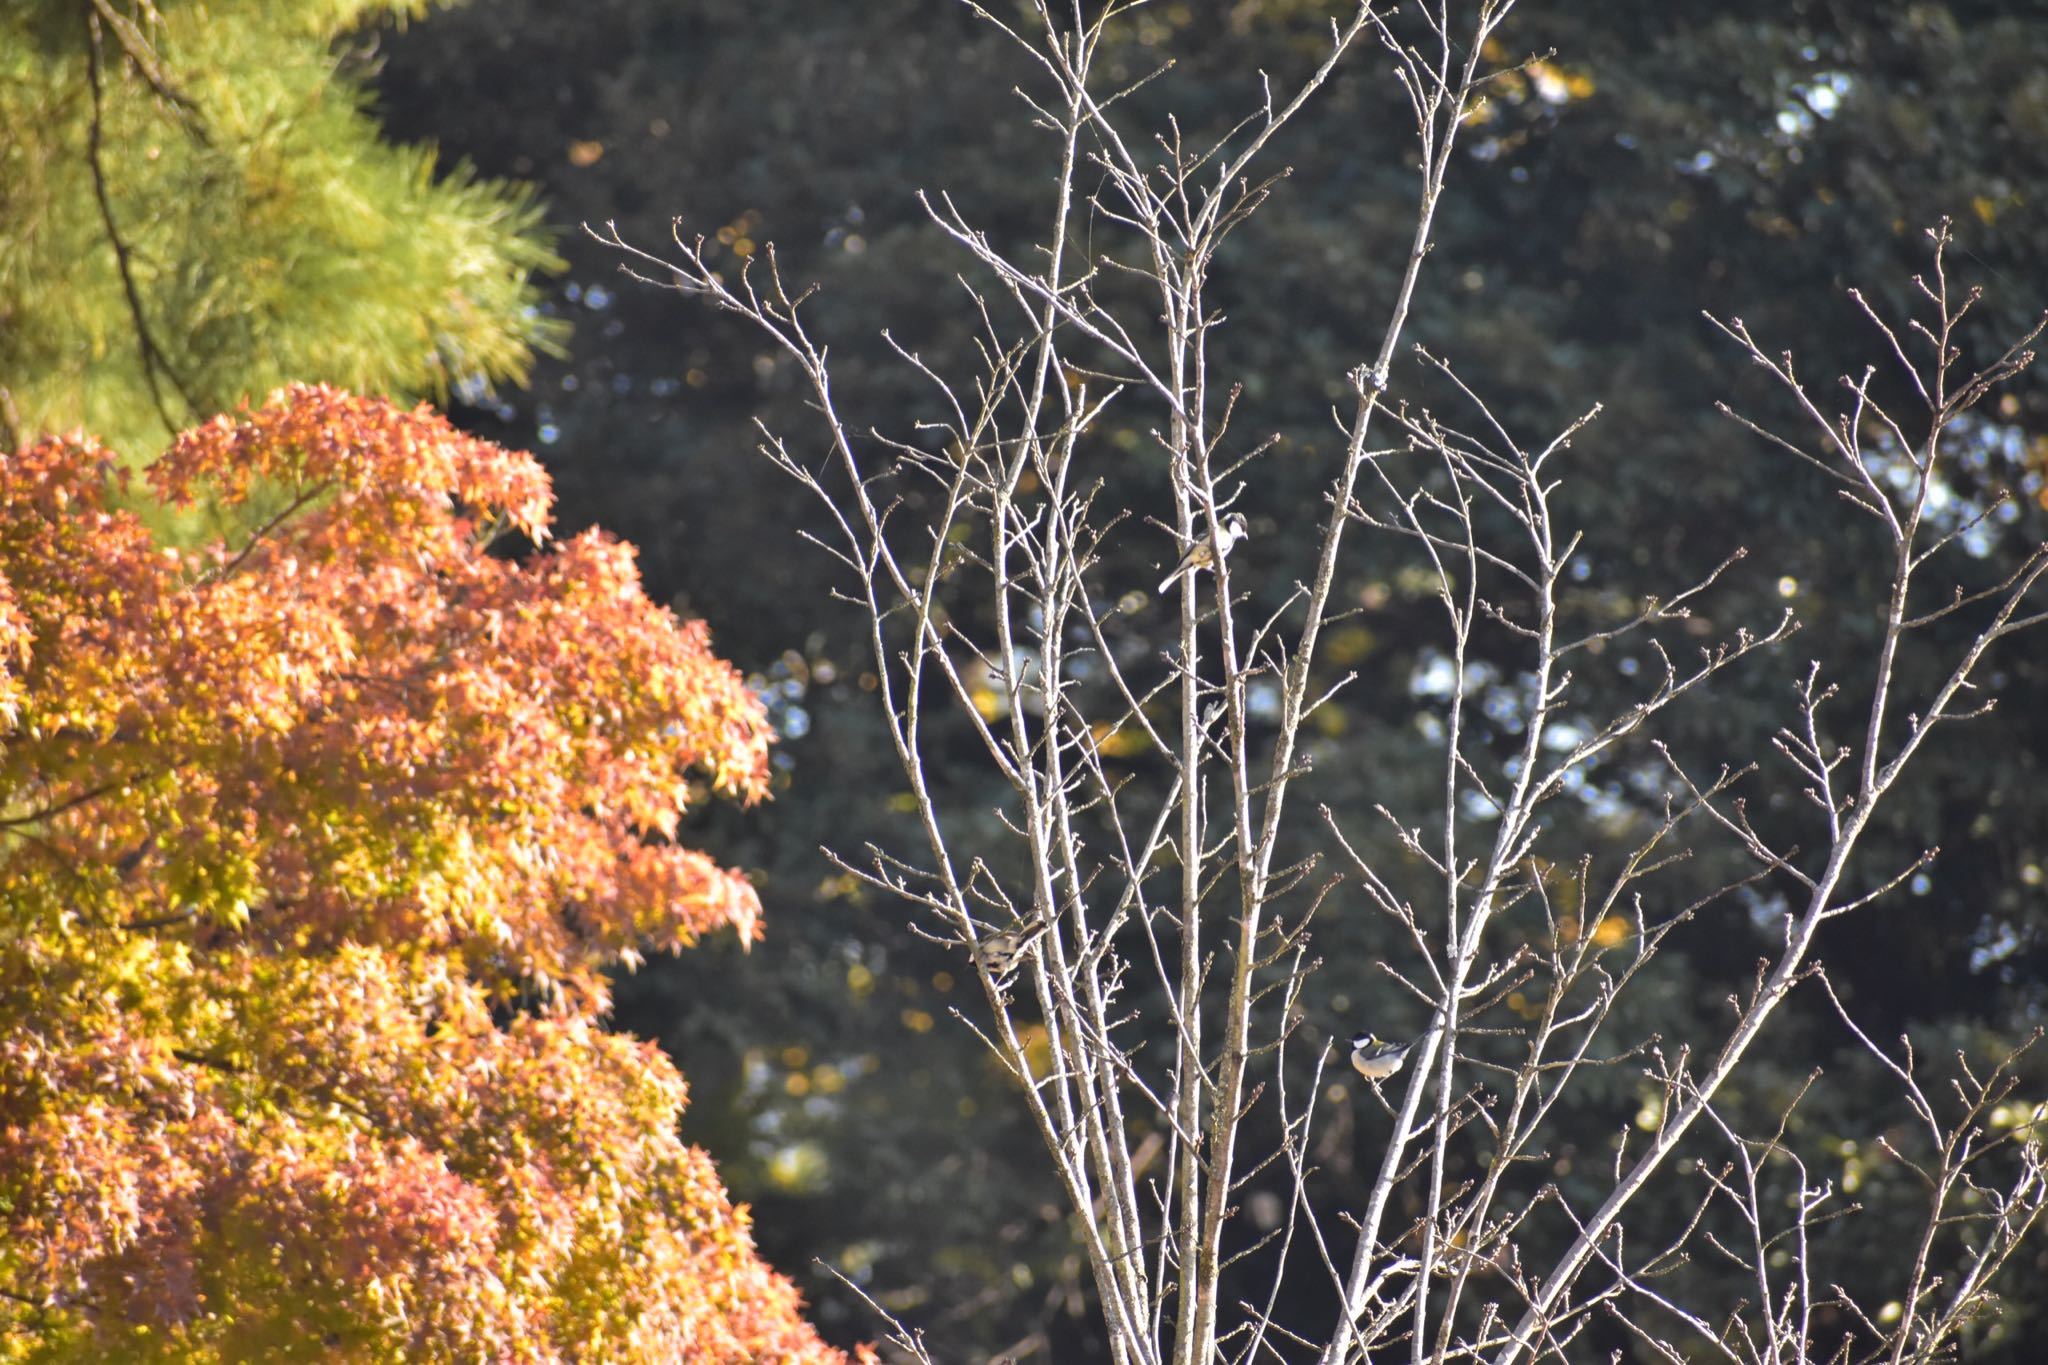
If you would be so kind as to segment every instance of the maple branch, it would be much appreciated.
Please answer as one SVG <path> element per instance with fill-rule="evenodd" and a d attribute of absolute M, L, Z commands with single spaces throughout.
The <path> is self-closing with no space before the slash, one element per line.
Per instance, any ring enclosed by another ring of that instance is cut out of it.
<path fill-rule="evenodd" d="M 0 829 L 11 829 L 41 823 L 126 786 L 126 780 L 114 780 L 80 793 L 54 805 L 21 815 L 0 817 Z"/>
<path fill-rule="evenodd" d="M 202 573 L 194 581 L 195 586 L 209 585 L 223 581 L 238 572 L 270 534 L 290 518 L 328 492 L 335 484 L 331 478 L 302 488 L 287 505 L 251 532 L 241 549 L 231 558 Z"/>

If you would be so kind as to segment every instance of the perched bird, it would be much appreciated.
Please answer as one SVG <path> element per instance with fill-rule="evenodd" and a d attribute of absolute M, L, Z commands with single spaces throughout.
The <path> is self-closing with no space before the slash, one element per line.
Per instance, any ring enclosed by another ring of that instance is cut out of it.
<path fill-rule="evenodd" d="M 1205 536 L 1200 536 L 1191 544 L 1174 570 L 1158 586 L 1158 593 L 1163 595 L 1176 581 L 1211 567 L 1214 556 L 1210 540 Z M 1226 517 L 1219 528 L 1215 549 L 1226 557 L 1248 533 L 1247 520 L 1242 513 L 1233 512 Z"/>
<path fill-rule="evenodd" d="M 1404 1063 L 1413 1043 L 1394 1043 L 1381 1040 L 1371 1033 L 1363 1033 L 1353 1037 L 1351 1059 L 1354 1069 L 1361 1075 L 1375 1084 L 1396 1074 Z"/>
<path fill-rule="evenodd" d="M 1040 916 L 1026 922 L 982 936 L 974 945 L 974 954 L 992 978 L 1000 983 L 1008 978 L 1023 962 L 1050 924 L 1049 917 Z"/>

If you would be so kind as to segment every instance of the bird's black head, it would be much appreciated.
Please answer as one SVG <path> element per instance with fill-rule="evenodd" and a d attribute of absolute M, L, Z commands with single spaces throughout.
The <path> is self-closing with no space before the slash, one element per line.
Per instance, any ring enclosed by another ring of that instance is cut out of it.
<path fill-rule="evenodd" d="M 1376 1036 L 1368 1032 L 1354 1035 L 1351 1040 L 1350 1046 L 1354 1049 L 1366 1048 L 1378 1043 Z"/>

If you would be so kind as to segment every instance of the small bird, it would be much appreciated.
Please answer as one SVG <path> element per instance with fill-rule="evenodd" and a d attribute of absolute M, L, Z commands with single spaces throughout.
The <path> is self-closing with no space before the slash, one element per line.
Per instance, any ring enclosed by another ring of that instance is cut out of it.
<path fill-rule="evenodd" d="M 1158 586 L 1158 593 L 1163 595 L 1178 580 L 1211 567 L 1214 556 L 1211 543 L 1206 536 L 1200 536 L 1191 544 L 1176 567 Z M 1226 517 L 1219 528 L 1216 547 L 1226 557 L 1248 533 L 1246 518 L 1242 513 L 1234 512 Z"/>
<path fill-rule="evenodd" d="M 974 946 L 975 956 L 998 983 L 1003 982 L 1018 969 L 1050 924 L 1049 917 L 1040 917 L 981 937 Z"/>
<path fill-rule="evenodd" d="M 1413 1043 L 1398 1044 L 1381 1040 L 1371 1033 L 1361 1033 L 1352 1038 L 1351 1064 L 1358 1073 L 1375 1084 L 1396 1074 L 1404 1063 Z"/>

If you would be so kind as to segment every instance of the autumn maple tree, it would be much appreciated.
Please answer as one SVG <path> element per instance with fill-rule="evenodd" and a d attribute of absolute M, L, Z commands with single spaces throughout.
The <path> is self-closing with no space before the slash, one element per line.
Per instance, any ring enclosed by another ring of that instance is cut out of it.
<path fill-rule="evenodd" d="M 548 478 L 533 458 L 461 435 L 433 413 L 302 386 L 187 432 L 137 477 L 90 439 L 47 439 L 0 462 L 0 1358 L 840 1361 L 801 1318 L 795 1288 L 760 1262 L 708 1159 L 676 1136 L 684 1080 L 653 1046 L 604 1030 L 605 968 L 727 926 L 752 940 L 760 906 L 746 880 L 675 841 L 679 815 L 714 792 L 750 802 L 764 793 L 769 730 L 760 705 L 696 623 L 683 624 L 643 595 L 630 548 L 594 532 L 548 546 Z M 196 549 L 161 542 L 149 509 L 198 504 L 247 529 Z M 510 533 L 539 548 L 515 557 L 491 549 Z"/>

